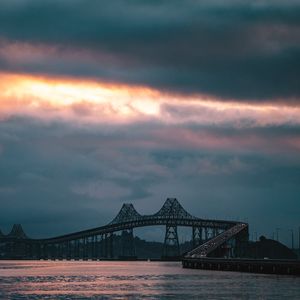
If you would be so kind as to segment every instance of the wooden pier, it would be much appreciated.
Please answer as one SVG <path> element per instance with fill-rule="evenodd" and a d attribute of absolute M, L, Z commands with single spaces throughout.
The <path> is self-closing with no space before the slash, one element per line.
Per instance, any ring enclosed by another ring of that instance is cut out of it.
<path fill-rule="evenodd" d="M 209 270 L 229 271 L 244 272 L 253 273 L 270 274 L 291 275 L 300 276 L 300 260 L 288 260 L 266 259 L 246 259 L 224 258 L 213 258 L 207 257 L 193 258 L 189 258 L 191 257 L 182 259 L 182 264 L 183 268 L 187 268 Z"/>

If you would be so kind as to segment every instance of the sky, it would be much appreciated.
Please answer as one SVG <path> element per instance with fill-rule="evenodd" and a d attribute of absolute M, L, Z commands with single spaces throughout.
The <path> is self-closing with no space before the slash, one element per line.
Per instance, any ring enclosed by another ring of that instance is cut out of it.
<path fill-rule="evenodd" d="M 117 0 L 113 1 L 79 0 L 0 0 L 0 229 L 7 234 L 14 223 L 21 223 L 30 237 L 45 237 L 103 225 L 112 220 L 124 202 L 133 204 L 142 215 L 157 212 L 167 197 L 176 197 L 187 211 L 198 217 L 248 221 L 250 225 L 250 233 L 271 237 L 278 227 L 280 237 L 286 244 L 291 243 L 291 229 L 297 233 L 300 223 L 300 0 L 254 0 L 191 0 L 181 1 Z M 156 229 L 147 228 L 144 235 L 149 238 L 156 238 Z"/>

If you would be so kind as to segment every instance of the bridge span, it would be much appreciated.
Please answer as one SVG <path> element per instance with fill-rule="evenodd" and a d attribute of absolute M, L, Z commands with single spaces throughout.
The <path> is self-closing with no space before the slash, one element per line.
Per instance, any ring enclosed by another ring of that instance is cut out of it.
<path fill-rule="evenodd" d="M 235 234 L 228 235 L 229 232 L 233 233 L 234 228 L 243 226 L 244 237 L 248 238 L 248 224 L 233 221 L 206 219 L 196 217 L 188 213 L 181 205 L 176 198 L 168 198 L 157 213 L 150 215 L 142 215 L 138 213 L 132 204 L 124 204 L 115 218 L 109 224 L 91 229 L 48 238 L 38 239 L 29 238 L 24 232 L 20 224 L 15 224 L 9 234 L 5 235 L 0 231 L 0 259 L 90 259 L 115 258 L 114 251 L 114 237 L 117 232 L 122 232 L 126 238 L 124 242 L 125 246 L 123 256 L 134 257 L 135 255 L 133 229 L 140 227 L 161 225 L 165 226 L 165 234 L 163 251 L 162 256 L 167 257 L 180 256 L 180 251 L 177 228 L 179 226 L 188 227 L 192 227 L 192 247 L 196 249 L 194 252 L 190 252 L 189 255 L 203 253 L 203 249 L 198 246 L 206 244 L 220 236 L 224 238 L 217 239 L 219 244 L 211 252 L 225 244 L 228 240 L 240 235 L 240 231 Z M 239 248 L 235 244 L 235 249 Z"/>

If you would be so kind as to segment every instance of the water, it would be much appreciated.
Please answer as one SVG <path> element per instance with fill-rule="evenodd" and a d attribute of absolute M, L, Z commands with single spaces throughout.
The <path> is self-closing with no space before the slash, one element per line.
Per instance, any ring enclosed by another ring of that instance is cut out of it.
<path fill-rule="evenodd" d="M 273 299 L 300 299 L 300 277 L 267 275 L 183 269 L 181 263 L 173 262 L 115 262 L 103 261 L 99 262 L 85 261 L 73 262 L 69 261 L 0 261 L 0 299 L 187 299 Z"/>

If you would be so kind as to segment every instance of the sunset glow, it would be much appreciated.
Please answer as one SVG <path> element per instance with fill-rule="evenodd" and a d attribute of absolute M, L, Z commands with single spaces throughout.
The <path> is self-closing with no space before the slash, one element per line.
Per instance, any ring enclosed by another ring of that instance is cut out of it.
<path fill-rule="evenodd" d="M 0 77 L 2 95 L 1 100 L 1 112 L 8 115 L 15 112 L 21 111 L 26 114 L 43 114 L 39 117 L 67 117 L 82 115 L 84 119 L 97 122 L 103 122 L 103 117 L 115 120 L 118 116 L 122 122 L 128 118 L 135 118 L 138 114 L 151 115 L 158 115 L 159 111 L 159 102 L 153 101 L 158 93 L 146 88 L 134 87 L 129 87 L 124 85 L 97 83 L 94 81 L 84 81 L 68 79 L 37 77 L 23 75 L 1 74 Z"/>
<path fill-rule="evenodd" d="M 300 123 L 300 108 L 291 106 L 264 105 L 248 104 L 243 104 L 232 101 L 228 102 L 223 102 L 202 96 L 181 96 L 177 94 L 165 93 L 147 87 L 117 84 L 111 84 L 89 80 L 33 76 L 16 74 L 9 74 L 1 73 L 0 78 L 1 89 L 0 100 L 0 110 L 2 119 L 13 114 L 30 115 L 46 119 L 56 118 L 71 119 L 75 117 L 77 121 L 98 123 L 109 122 L 131 122 L 150 117 L 168 123 L 179 123 L 190 122 L 204 124 L 233 122 L 238 126 L 243 126 L 243 121 L 252 122 L 253 125 L 284 124 L 284 123 L 293 124 Z"/>

